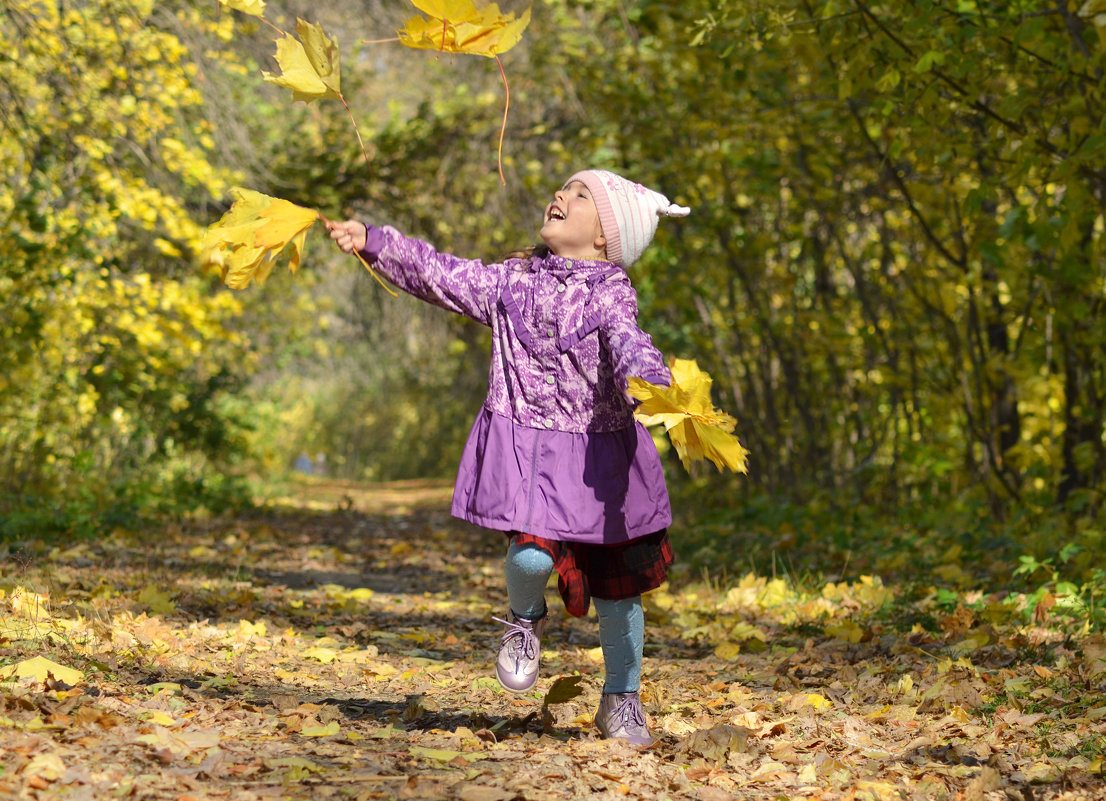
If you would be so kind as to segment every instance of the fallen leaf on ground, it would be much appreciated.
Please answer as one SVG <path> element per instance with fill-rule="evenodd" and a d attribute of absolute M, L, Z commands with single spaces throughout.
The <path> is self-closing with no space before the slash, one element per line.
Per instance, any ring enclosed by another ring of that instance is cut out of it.
<path fill-rule="evenodd" d="M 83 681 L 84 675 L 81 671 L 67 667 L 41 656 L 37 656 L 0 669 L 0 679 L 22 679 L 29 678 L 39 682 L 46 682 L 51 675 L 55 680 L 63 682 L 68 685 L 77 685 Z"/>

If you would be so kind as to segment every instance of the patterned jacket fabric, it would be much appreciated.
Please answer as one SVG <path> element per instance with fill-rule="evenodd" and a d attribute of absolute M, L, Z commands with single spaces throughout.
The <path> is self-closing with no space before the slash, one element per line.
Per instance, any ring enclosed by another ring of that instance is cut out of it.
<path fill-rule="evenodd" d="M 634 420 L 632 404 L 625 394 L 628 378 L 636 375 L 659 385 L 671 382 L 663 357 L 637 323 L 637 296 L 624 270 L 609 263 L 565 259 L 555 255 L 488 264 L 439 252 L 427 243 L 390 228 L 367 227 L 368 241 L 363 254 L 376 270 L 411 295 L 489 326 L 493 332 L 488 394 L 462 457 L 454 499 L 453 514 L 493 529 L 530 532 L 553 539 L 600 543 L 620 542 L 664 529 L 671 520 L 660 461 L 648 433 Z"/>

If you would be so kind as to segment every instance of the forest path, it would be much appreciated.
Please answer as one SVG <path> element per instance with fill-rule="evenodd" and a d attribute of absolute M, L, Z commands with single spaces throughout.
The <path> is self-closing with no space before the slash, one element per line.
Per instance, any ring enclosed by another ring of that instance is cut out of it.
<path fill-rule="evenodd" d="M 595 619 L 565 616 L 552 584 L 547 594 L 554 619 L 545 638 L 542 675 L 535 693 L 516 697 L 500 690 L 491 672 L 506 603 L 502 574 L 503 539 L 448 516 L 449 486 L 434 481 L 367 486 L 315 479 L 300 486 L 290 504 L 241 518 L 175 525 L 139 536 L 120 534 L 56 549 L 31 541 L 6 553 L 0 608 L 1 663 L 31 665 L 36 656 L 81 672 L 0 685 L 0 797 L 31 799 L 458 799 L 462 801 L 652 799 L 1066 799 L 1106 797 L 1100 779 L 1106 700 L 1078 702 L 1059 689 L 1096 676 L 1091 659 L 1047 638 L 1018 646 L 1010 636 L 975 640 L 972 620 L 942 624 L 942 635 L 869 621 L 855 637 L 845 615 L 838 633 L 787 619 L 765 599 L 777 583 L 658 591 L 649 599 L 643 697 L 658 743 L 644 751 L 600 738 L 592 722 L 603 678 Z"/>

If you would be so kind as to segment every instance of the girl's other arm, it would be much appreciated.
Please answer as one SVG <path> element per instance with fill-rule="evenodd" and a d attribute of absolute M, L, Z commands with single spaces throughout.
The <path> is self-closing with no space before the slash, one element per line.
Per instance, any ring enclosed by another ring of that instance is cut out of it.
<path fill-rule="evenodd" d="M 604 333 L 610 350 L 613 370 L 620 389 L 625 392 L 630 377 L 638 377 L 657 385 L 665 386 L 671 384 L 671 375 L 663 355 L 652 343 L 652 338 L 639 327 L 637 321 L 638 312 L 636 294 L 630 285 L 620 288 L 605 320 Z"/>

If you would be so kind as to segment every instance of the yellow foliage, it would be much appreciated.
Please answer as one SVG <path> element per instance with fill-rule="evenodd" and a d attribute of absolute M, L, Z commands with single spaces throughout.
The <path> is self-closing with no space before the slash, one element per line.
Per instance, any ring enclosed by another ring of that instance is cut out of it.
<path fill-rule="evenodd" d="M 711 377 L 699 368 L 694 360 L 674 359 L 670 361 L 672 383 L 667 387 L 655 385 L 637 377 L 630 378 L 628 393 L 641 402 L 634 415 L 645 426 L 663 425 L 684 466 L 688 469 L 693 459 L 710 459 L 720 470 L 726 467 L 736 472 L 746 473 L 748 452 L 732 433 L 736 423 L 733 417 L 714 408 L 710 398 Z"/>
<path fill-rule="evenodd" d="M 244 619 L 239 621 L 236 637 L 240 639 L 255 637 L 265 637 L 267 633 L 267 628 L 264 622 L 253 623 Z"/>
<path fill-rule="evenodd" d="M 740 645 L 729 641 L 724 641 L 717 646 L 714 650 L 715 656 L 723 660 L 729 661 L 734 659 L 739 655 L 741 650 Z"/>
<path fill-rule="evenodd" d="M 304 657 L 316 660 L 324 664 L 328 664 L 334 661 L 338 657 L 338 653 L 335 649 L 317 646 L 313 646 L 304 650 L 302 654 Z"/>
<path fill-rule="evenodd" d="M 837 583 L 829 582 L 823 589 L 822 594 L 827 600 L 872 608 L 879 608 L 894 599 L 894 592 L 889 588 L 885 587 L 879 577 L 867 576 L 861 576 L 858 582 L 851 583 L 845 582 Z"/>
<path fill-rule="evenodd" d="M 231 361 L 247 370 L 241 339 L 223 326 L 238 310 L 229 293 L 211 294 L 209 281 L 189 274 L 187 259 L 204 232 L 192 211 L 230 186 L 232 172 L 212 166 L 210 128 L 197 121 L 202 101 L 193 56 L 172 30 L 204 30 L 211 12 L 188 8 L 172 11 L 149 0 L 97 0 L 76 4 L 50 0 L 9 0 L 0 23 L 0 107 L 13 111 L 0 126 L 0 210 L 15 235 L 0 238 L 0 440 L 19 447 L 0 447 L 0 473 L 24 478 L 27 492 L 56 492 L 78 482 L 86 493 L 119 474 L 123 463 L 145 463 L 160 441 L 150 430 L 189 406 L 189 388 L 205 381 Z"/>
<path fill-rule="evenodd" d="M 727 591 L 721 608 L 727 611 L 748 609 L 752 610 L 770 608 L 794 602 L 796 595 L 782 578 L 771 579 L 751 573 L 742 577 L 736 586 L 732 587 Z"/>

